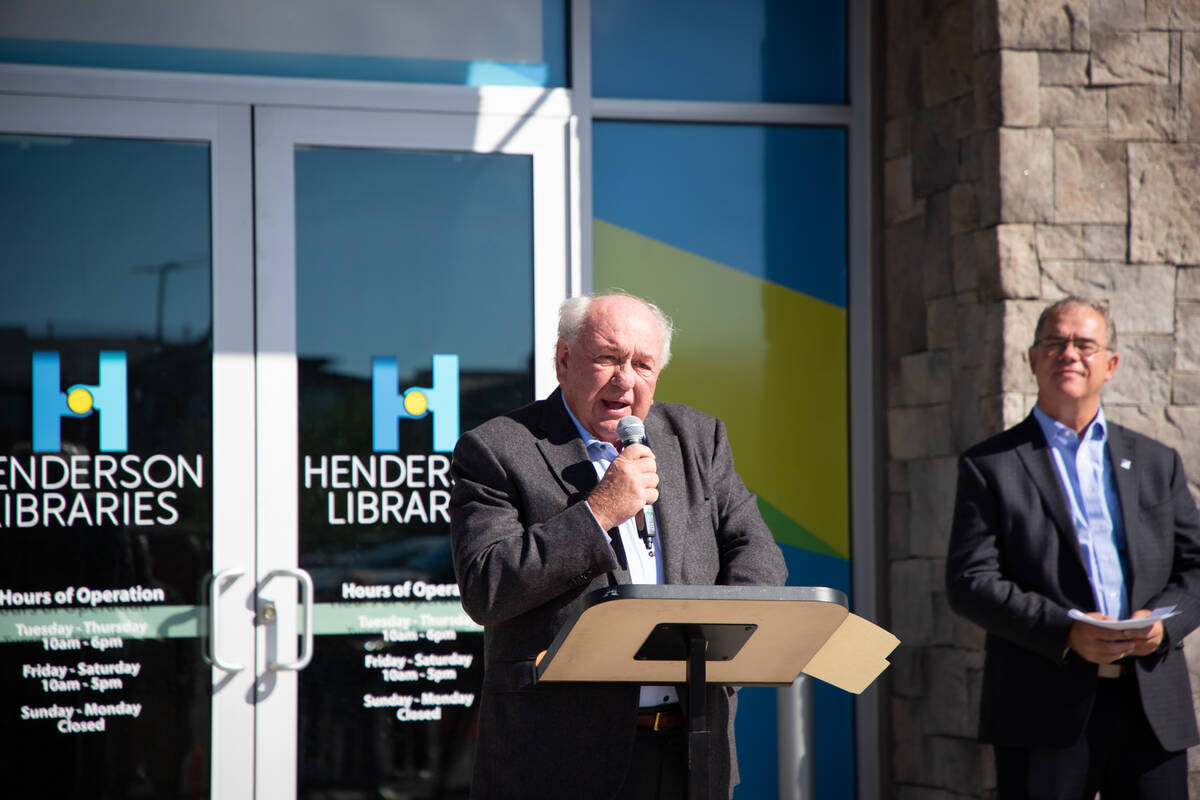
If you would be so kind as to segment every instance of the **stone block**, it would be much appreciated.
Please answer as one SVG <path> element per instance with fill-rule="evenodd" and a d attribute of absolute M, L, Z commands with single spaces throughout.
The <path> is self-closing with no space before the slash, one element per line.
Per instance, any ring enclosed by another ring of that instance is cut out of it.
<path fill-rule="evenodd" d="M 1083 230 L 1081 225 L 1059 224 L 1038 224 L 1036 228 L 1037 254 L 1039 259 L 1046 260 L 1078 259 L 1083 257 Z"/>
<path fill-rule="evenodd" d="M 900 384 L 901 406 L 922 406 L 949 402 L 950 396 L 949 354 L 944 350 L 932 350 L 902 356 L 900 360 Z"/>
<path fill-rule="evenodd" d="M 1041 86 L 1084 86 L 1088 84 L 1088 69 L 1090 57 L 1087 53 L 1046 51 L 1039 53 L 1039 81 Z"/>
<path fill-rule="evenodd" d="M 980 232 L 962 234 L 952 237 L 951 246 L 951 252 L 954 288 L 959 293 L 972 291 L 978 286 L 978 270 L 977 247 L 976 242 Z"/>
<path fill-rule="evenodd" d="M 1118 347 L 1120 358 L 1118 366 L 1113 378 L 1105 389 L 1106 402 L 1129 404 L 1141 404 L 1164 405 L 1170 402 L 1171 388 L 1172 342 L 1171 337 L 1162 335 L 1148 336 L 1122 334 L 1119 322 L 1117 326 L 1119 334 Z"/>
<path fill-rule="evenodd" d="M 1111 299 L 1110 309 L 1119 334 L 1172 334 L 1174 330 L 1174 268 L 1162 265 L 1131 265 L 1118 262 L 1064 261 L 1043 261 L 1043 298 L 1054 300 L 1073 294 L 1089 299 L 1107 302 Z"/>
<path fill-rule="evenodd" d="M 955 235 L 976 230 L 979 225 L 979 205 L 975 185 L 971 183 L 959 183 L 954 185 L 950 191 L 950 212 L 951 216 L 950 229 L 951 234 Z"/>
<path fill-rule="evenodd" d="M 958 347 L 953 352 L 955 369 L 982 367 L 986 346 L 985 342 L 989 339 L 989 330 L 999 330 L 1000 319 L 998 315 L 989 310 L 988 306 L 979 304 L 976 293 L 964 293 L 957 296 L 957 305 Z"/>
<path fill-rule="evenodd" d="M 969 738 L 930 736 L 927 741 L 927 755 L 930 760 L 932 769 L 932 785 L 945 788 L 952 792 L 971 797 L 980 797 L 983 789 L 981 780 L 984 749 L 973 737 Z"/>
<path fill-rule="evenodd" d="M 1185 33 L 1181 35 L 1180 94 L 1180 118 L 1181 136 L 1194 141 L 1200 141 L 1200 33 Z"/>
<path fill-rule="evenodd" d="M 1083 257 L 1088 260 L 1099 261 L 1123 261 L 1127 259 L 1128 232 L 1126 225 L 1083 225 L 1082 229 L 1083 233 Z"/>
<path fill-rule="evenodd" d="M 1089 13 L 1089 0 L 1069 0 L 1063 3 L 1030 2 L 1026 0 L 996 0 L 996 45 L 1002 49 L 1033 50 L 1055 50 L 1064 51 L 1073 49 L 1073 25 L 1086 24 Z"/>
<path fill-rule="evenodd" d="M 1003 393 L 989 396 L 980 400 L 981 416 L 981 440 L 1013 426 L 1022 421 L 1032 410 L 1035 395 L 1025 395 L 1017 393 Z"/>
<path fill-rule="evenodd" d="M 1173 376 L 1172 385 L 1171 404 L 1179 406 L 1194 405 L 1200 405 L 1200 373 L 1181 373 L 1176 371 Z"/>
<path fill-rule="evenodd" d="M 997 151 L 997 139 L 994 131 L 985 131 L 960 138 L 960 152 L 959 179 L 963 181 L 978 182 L 983 179 L 985 172 L 985 165 L 995 158 Z"/>
<path fill-rule="evenodd" d="M 1138 31 L 1146 29 L 1146 0 L 1091 0 L 1090 15 L 1090 27 L 1093 36 L 1128 31 Z"/>
<path fill-rule="evenodd" d="M 1185 302 L 1176 304 L 1174 369 L 1184 372 L 1200 372 L 1200 303 L 1192 302 Z"/>
<path fill-rule="evenodd" d="M 947 189 L 958 180 L 959 144 L 956 132 L 956 110 L 953 104 L 944 104 L 919 111 L 913 116 L 912 139 L 912 160 L 913 192 L 916 197 L 924 197 L 935 192 Z"/>
<path fill-rule="evenodd" d="M 1054 133 L 1049 128 L 1001 128 L 995 132 L 998 157 L 995 162 L 985 165 L 984 186 L 981 195 L 981 224 L 986 226 L 1000 222 L 1046 222 L 1054 220 Z"/>
<path fill-rule="evenodd" d="M 1168 83 L 1174 86 L 1178 86 L 1181 80 L 1182 58 L 1182 42 L 1183 32 L 1173 31 L 1169 33 L 1170 42 L 1169 49 Z"/>
<path fill-rule="evenodd" d="M 1200 5 L 1193 0 L 1146 0 L 1146 14 L 1148 27 L 1157 30 L 1166 29 L 1186 31 L 1200 31 Z"/>
<path fill-rule="evenodd" d="M 1039 125 L 1039 70 L 1038 53 L 1030 51 L 1001 50 L 981 54 L 975 59 L 974 80 L 974 102 L 976 123 L 982 127 L 1028 127 Z"/>
<path fill-rule="evenodd" d="M 891 752 L 892 780 L 902 783 L 925 783 L 929 780 L 926 775 L 928 757 L 924 746 L 926 739 L 922 729 L 921 700 L 893 696 L 890 703 L 891 715 Z"/>
<path fill-rule="evenodd" d="M 958 349 L 957 308 L 958 304 L 957 296 L 949 296 L 930 299 L 926 305 L 926 339 L 929 347 L 935 350 L 954 351 Z"/>
<path fill-rule="evenodd" d="M 884 162 L 884 224 L 893 224 L 914 218 L 924 213 L 924 200 L 915 203 L 912 191 L 912 157 L 907 154 Z"/>
<path fill-rule="evenodd" d="M 983 438 L 980 432 L 979 394 L 977 381 L 978 370 L 974 368 L 955 371 L 954 376 L 954 391 L 951 403 L 952 445 L 953 452 L 960 452 Z"/>
<path fill-rule="evenodd" d="M 884 150 L 883 155 L 885 159 L 891 159 L 908 154 L 910 146 L 910 139 L 909 135 L 910 119 L 906 116 L 886 121 L 884 128 Z"/>
<path fill-rule="evenodd" d="M 910 647 L 902 643 L 887 657 L 891 664 L 886 673 L 890 679 L 892 694 L 897 697 L 920 698 L 925 694 L 925 648 Z"/>
<path fill-rule="evenodd" d="M 971 726 L 972 718 L 970 709 L 978 700 L 973 703 L 969 695 L 968 673 L 972 656 L 964 651 L 946 647 L 927 648 L 925 662 L 927 673 L 927 694 L 925 698 L 925 730 L 931 734 L 971 738 L 977 731 Z"/>
<path fill-rule="evenodd" d="M 1046 86 L 1039 90 L 1039 104 L 1041 125 L 1057 128 L 1102 127 L 1107 124 L 1106 92 L 1102 89 L 1091 89 L 1083 87 L 1074 87 Z"/>
<path fill-rule="evenodd" d="M 891 631 L 907 646 L 923 646 L 931 643 L 933 630 L 932 595 L 936 585 L 940 586 L 943 582 L 941 574 L 934 576 L 931 561 L 927 559 L 912 558 L 893 562 L 889 565 L 889 583 L 891 623 Z"/>
<path fill-rule="evenodd" d="M 1009 300 L 1002 304 L 1003 323 L 1002 356 L 1000 375 L 1002 391 L 1006 393 L 1036 393 L 1036 382 L 1028 365 L 1027 352 L 1033 340 L 1037 319 L 1046 304 L 1043 300 L 1031 301 Z"/>
<path fill-rule="evenodd" d="M 1056 222 L 1113 223 L 1125 223 L 1127 215 L 1127 190 L 1125 146 L 1120 142 L 1084 141 L 1059 135 L 1054 142 L 1054 209 Z"/>
<path fill-rule="evenodd" d="M 1096 34 L 1093 39 L 1090 67 L 1091 85 L 1104 86 L 1138 84 L 1167 84 L 1169 79 L 1169 35 L 1163 32 Z"/>
<path fill-rule="evenodd" d="M 951 191 L 943 191 L 929 196 L 926 201 L 921 264 L 924 296 L 928 298 L 948 296 L 954 294 L 952 253 L 951 246 Z"/>
<path fill-rule="evenodd" d="M 1176 270 L 1176 301 L 1193 300 L 1200 300 L 1200 267 L 1182 267 Z"/>
<path fill-rule="evenodd" d="M 892 459 L 911 460 L 953 455 L 949 409 L 946 405 L 913 408 L 894 408 L 887 411 L 888 427 L 889 454 Z"/>
<path fill-rule="evenodd" d="M 887 515 L 887 532 L 888 554 L 889 560 L 896 560 L 909 558 L 913 555 L 909 537 L 909 497 L 907 492 L 899 492 L 893 491 L 888 494 Z"/>
<path fill-rule="evenodd" d="M 1174 141 L 1182 137 L 1183 128 L 1179 111 L 1179 89 L 1175 86 L 1164 85 L 1160 86 L 1128 86 L 1114 87 L 1108 90 L 1108 108 L 1107 119 L 1110 135 L 1115 140 Z"/>
<path fill-rule="evenodd" d="M 1030 224 L 1005 224 L 989 229 L 990 237 L 981 237 L 979 254 L 981 299 L 986 302 L 1006 298 L 1024 298 L 1037 297 L 1041 292 L 1035 226 Z"/>
<path fill-rule="evenodd" d="M 922 286 L 922 270 L 924 220 L 919 218 L 885 228 L 884 241 L 885 296 L 887 300 L 885 311 L 886 338 L 890 353 L 901 354 L 925 349 L 925 337 L 924 298 Z"/>
<path fill-rule="evenodd" d="M 1168 262 L 1176 264 L 1200 264 L 1200 173 L 1200 144 L 1129 143 L 1130 257 L 1135 262 Z"/>
<path fill-rule="evenodd" d="M 957 477 L 957 457 L 943 458 L 914 460 L 909 463 L 910 496 L 909 539 L 913 555 L 920 557 L 942 558 L 946 555 L 953 513 L 953 499 L 955 494 Z"/>
<path fill-rule="evenodd" d="M 889 22 L 885 31 L 886 74 L 884 102 L 886 111 L 886 118 L 891 119 L 906 116 L 921 107 L 921 95 L 922 91 L 920 49 L 912 43 L 921 41 L 923 35 L 922 8 L 919 0 L 892 0 L 888 8 Z"/>
<path fill-rule="evenodd" d="M 971 5 L 970 0 L 958 0 L 947 5 L 931 18 L 927 18 L 928 26 L 921 51 L 923 106 L 934 106 L 969 93 L 972 87 L 972 64 L 973 58 Z"/>

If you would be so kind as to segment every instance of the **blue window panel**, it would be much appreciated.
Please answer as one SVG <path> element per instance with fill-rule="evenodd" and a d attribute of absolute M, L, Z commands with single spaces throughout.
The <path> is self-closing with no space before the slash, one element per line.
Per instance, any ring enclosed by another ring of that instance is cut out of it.
<path fill-rule="evenodd" d="M 844 308 L 847 294 L 846 133 L 840 128 L 602 122 L 594 126 L 594 213 L 596 217 Z"/>
<path fill-rule="evenodd" d="M 844 0 L 643 0 L 605 0 L 591 3 L 593 95 L 599 97 L 708 101 L 842 104 L 846 103 L 846 6 Z"/>

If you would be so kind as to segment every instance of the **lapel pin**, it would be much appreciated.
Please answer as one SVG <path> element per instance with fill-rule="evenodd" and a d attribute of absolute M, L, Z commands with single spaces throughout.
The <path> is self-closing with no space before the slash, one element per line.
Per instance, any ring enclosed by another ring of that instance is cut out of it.
<path fill-rule="evenodd" d="M 1121 459 L 1120 463 L 1120 467 L 1125 470 L 1130 470 L 1132 466 L 1132 460 L 1125 458 L 1127 459 Z"/>

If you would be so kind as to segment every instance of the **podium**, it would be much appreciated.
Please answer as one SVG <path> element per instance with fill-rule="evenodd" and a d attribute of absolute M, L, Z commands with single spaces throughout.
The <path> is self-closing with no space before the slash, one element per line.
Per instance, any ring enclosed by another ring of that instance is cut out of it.
<path fill-rule="evenodd" d="M 537 663 L 537 681 L 605 682 L 685 685 L 688 732 L 689 800 L 709 798 L 707 750 L 709 733 L 705 685 L 790 685 L 802 672 L 853 693 L 862 693 L 888 665 L 886 658 L 900 642 L 893 634 L 849 612 L 845 595 L 833 589 L 818 587 L 636 585 L 602 589 L 585 596 L 578 611 L 565 623 Z"/>

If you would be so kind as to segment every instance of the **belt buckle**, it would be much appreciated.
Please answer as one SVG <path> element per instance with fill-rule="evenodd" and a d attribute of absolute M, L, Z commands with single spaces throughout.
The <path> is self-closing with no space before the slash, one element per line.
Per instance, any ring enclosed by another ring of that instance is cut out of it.
<path fill-rule="evenodd" d="M 652 728 L 653 732 L 658 732 L 664 728 L 660 728 L 660 723 L 667 716 L 665 712 L 660 711 L 655 713 Z"/>

